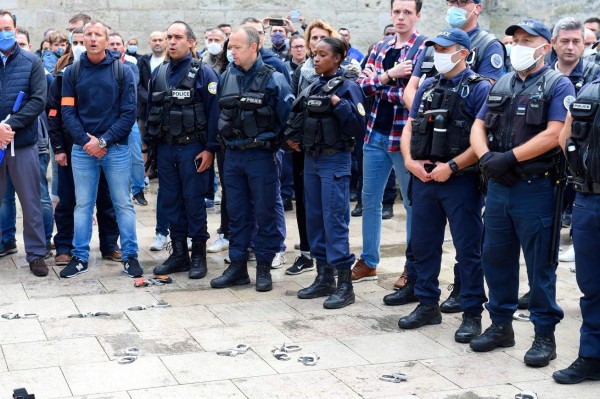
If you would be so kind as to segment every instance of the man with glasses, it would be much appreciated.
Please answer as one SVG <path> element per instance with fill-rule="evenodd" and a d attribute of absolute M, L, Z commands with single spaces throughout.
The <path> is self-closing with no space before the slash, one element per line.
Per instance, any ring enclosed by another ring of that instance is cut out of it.
<path fill-rule="evenodd" d="M 446 22 L 453 28 L 459 28 L 468 34 L 471 45 L 471 53 L 467 59 L 468 67 L 477 74 L 482 75 L 495 81 L 505 73 L 505 51 L 501 42 L 493 35 L 479 27 L 478 20 L 483 8 L 481 0 L 446 0 L 447 10 Z M 433 60 L 433 46 L 423 53 L 415 65 L 413 74 L 406 88 L 404 96 L 404 101 L 409 109 L 413 102 L 416 91 L 420 84 L 425 78 L 434 76 L 436 72 Z M 460 265 L 456 264 L 454 268 L 454 284 L 449 298 L 440 305 L 440 310 L 445 313 L 458 313 L 462 311 L 460 304 L 461 298 L 461 286 L 459 269 Z M 407 282 L 410 271 L 405 269 L 395 286 L 401 286 Z"/>

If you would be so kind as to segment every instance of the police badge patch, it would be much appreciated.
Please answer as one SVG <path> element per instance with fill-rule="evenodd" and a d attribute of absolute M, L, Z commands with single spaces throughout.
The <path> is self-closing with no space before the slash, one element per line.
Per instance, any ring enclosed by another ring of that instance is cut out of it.
<path fill-rule="evenodd" d="M 493 54 L 491 58 L 491 65 L 497 69 L 501 68 L 503 65 L 503 59 L 501 55 L 499 54 Z"/>
<path fill-rule="evenodd" d="M 214 94 L 218 93 L 217 92 L 217 84 L 216 82 L 212 82 L 208 85 L 208 89 L 209 93 Z"/>
<path fill-rule="evenodd" d="M 563 101 L 563 104 L 567 110 L 570 110 L 570 107 L 572 103 L 576 100 L 574 96 L 570 95 L 569 95 L 565 97 Z"/>
<path fill-rule="evenodd" d="M 357 108 L 358 111 L 360 115 L 364 117 L 365 115 L 365 111 L 364 107 L 362 103 L 358 103 Z"/>

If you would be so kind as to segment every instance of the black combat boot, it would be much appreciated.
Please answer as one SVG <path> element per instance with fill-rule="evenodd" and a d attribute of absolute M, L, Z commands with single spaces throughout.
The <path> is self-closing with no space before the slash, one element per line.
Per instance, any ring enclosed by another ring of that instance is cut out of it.
<path fill-rule="evenodd" d="M 463 313 L 462 318 L 463 320 L 460 326 L 455 333 L 455 341 L 459 343 L 469 343 L 474 338 L 480 335 L 482 330 L 481 323 L 481 315 L 477 314 L 467 313 Z"/>
<path fill-rule="evenodd" d="M 206 253 L 206 241 L 199 241 L 197 242 L 192 242 L 191 261 L 191 267 L 188 275 L 190 279 L 200 279 L 206 276 L 207 272 Z"/>
<path fill-rule="evenodd" d="M 530 295 L 531 297 L 531 291 L 528 291 L 528 292 L 518 299 L 518 309 L 525 310 L 523 309 L 528 309 L 529 305 Z"/>
<path fill-rule="evenodd" d="M 463 311 L 460 304 L 461 300 L 461 285 L 459 276 L 455 276 L 455 281 L 453 285 L 448 288 L 452 290 L 449 297 L 445 301 L 441 303 L 440 307 L 440 311 L 444 313 L 459 313 Z"/>
<path fill-rule="evenodd" d="M 410 315 L 400 318 L 398 324 L 401 329 L 413 329 L 428 325 L 440 324 L 442 322 L 442 318 L 438 303 L 432 304 L 419 304 L 415 310 Z"/>
<path fill-rule="evenodd" d="M 549 362 L 557 357 L 555 338 L 553 333 L 547 334 L 536 334 L 532 346 L 525 354 L 524 359 L 525 364 L 531 367 L 544 367 L 549 365 Z"/>
<path fill-rule="evenodd" d="M 414 281 L 407 281 L 403 287 L 392 293 L 384 296 L 383 301 L 386 305 L 391 306 L 397 306 L 402 305 L 413 302 L 418 302 L 418 299 L 414 293 L 415 283 Z"/>
<path fill-rule="evenodd" d="M 256 291 L 262 292 L 271 291 L 272 289 L 272 280 L 270 271 L 272 262 L 257 262 L 256 283 Z"/>
<path fill-rule="evenodd" d="M 214 288 L 225 288 L 230 287 L 236 285 L 245 285 L 250 284 L 250 279 L 248 274 L 247 265 L 246 261 L 232 261 L 228 268 L 223 272 L 222 276 L 216 278 L 211 281 L 210 285 Z"/>
<path fill-rule="evenodd" d="M 486 329 L 484 333 L 474 338 L 470 342 L 470 348 L 476 352 L 487 352 L 499 347 L 511 347 L 515 345 L 514 334 L 512 324 L 493 324 L 490 327 Z"/>
<path fill-rule="evenodd" d="M 352 284 L 352 273 L 350 269 L 338 269 L 338 277 L 337 288 L 333 294 L 329 298 L 324 301 L 323 306 L 328 309 L 337 309 L 345 307 L 355 302 L 355 297 Z"/>
<path fill-rule="evenodd" d="M 596 358 L 585 358 L 580 356 L 566 369 L 556 371 L 553 373 L 553 377 L 556 382 L 563 384 L 576 384 L 588 379 L 591 380 L 600 380 L 600 359 Z"/>
<path fill-rule="evenodd" d="M 317 263 L 317 276 L 311 285 L 298 291 L 297 297 L 301 299 L 310 299 L 332 295 L 336 289 L 336 284 L 333 272 L 333 269 L 330 265 Z"/>
<path fill-rule="evenodd" d="M 184 272 L 190 270 L 190 259 L 187 247 L 187 243 L 184 239 L 183 241 L 172 241 L 171 244 L 172 252 L 165 262 L 161 265 L 154 268 L 153 273 L 156 275 L 160 275 L 169 274 L 177 272 Z"/>

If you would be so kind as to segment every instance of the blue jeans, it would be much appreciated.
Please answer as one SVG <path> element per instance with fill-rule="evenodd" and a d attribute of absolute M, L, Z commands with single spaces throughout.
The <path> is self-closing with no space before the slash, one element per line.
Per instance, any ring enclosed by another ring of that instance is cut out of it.
<path fill-rule="evenodd" d="M 401 152 L 387 152 L 389 137 L 378 132 L 373 131 L 368 142 L 363 145 L 363 180 L 362 195 L 363 217 L 362 223 L 363 247 L 361 257 L 369 267 L 376 268 L 380 260 L 380 249 L 382 206 L 383 195 L 392 167 L 394 168 L 399 182 L 407 217 L 406 221 L 407 243 L 410 239 L 412 213 L 408 193 L 410 175 L 404 165 L 404 161 Z"/>
<path fill-rule="evenodd" d="M 600 194 L 586 195 L 577 193 L 573 206 L 572 224 L 573 228 L 573 238 L 576 262 L 576 279 L 583 296 L 580 300 L 580 306 L 583 320 L 580 332 L 580 341 L 579 356 L 595 358 L 600 358 L 600 267 L 598 267 L 598 244 L 600 240 Z"/>
<path fill-rule="evenodd" d="M 16 242 L 16 212 L 15 189 L 9 174 L 7 176 L 7 184 L 0 208 L 0 226 L 2 233 L 2 242 Z M 41 204 L 46 244 L 49 247 L 52 236 L 54 226 L 52 202 L 50 198 L 46 173 L 48 165 L 49 154 L 39 154 L 40 187 L 41 199 Z"/>
<path fill-rule="evenodd" d="M 163 203 L 163 193 L 161 193 L 160 184 L 157 193 L 156 218 L 156 224 L 155 233 L 162 235 L 166 237 L 169 236 L 169 223 L 168 216 L 164 208 Z"/>
<path fill-rule="evenodd" d="M 50 197 L 52 201 L 59 201 L 58 192 L 58 164 L 55 160 L 54 156 L 54 152 L 51 145 L 49 147 L 50 152 L 49 156 L 51 168 L 51 180 Z"/>
<path fill-rule="evenodd" d="M 129 177 L 131 173 L 131 167 L 130 152 L 128 146 L 122 145 L 113 145 L 108 148 L 108 152 L 101 160 L 87 154 L 80 145 L 73 145 L 71 158 L 76 198 L 76 205 L 74 215 L 74 222 L 73 255 L 82 260 L 87 261 L 89 257 L 90 243 L 92 235 L 92 216 L 93 208 L 96 202 L 100 173 L 101 169 L 105 173 L 119 228 L 123 262 L 131 258 L 137 258 L 136 217 L 130 195 Z"/>
<path fill-rule="evenodd" d="M 489 290 L 489 301 L 486 306 L 494 323 L 499 324 L 511 324 L 513 314 L 517 310 L 518 298 L 520 251 L 522 247 L 529 277 L 531 294 L 529 308 L 535 332 L 539 334 L 549 334 L 554 332 L 556 326 L 564 316 L 563 312 L 556 302 L 556 264 L 550 252 L 550 244 L 552 240 L 552 229 L 555 187 L 548 177 L 529 180 L 520 180 L 512 186 L 508 187 L 492 180 L 488 181 L 488 190 L 486 199 L 484 243 L 483 248 L 483 265 L 485 277 Z"/>
<path fill-rule="evenodd" d="M 332 155 L 322 155 L 316 158 L 308 155 L 305 156 L 304 187 L 308 239 L 310 244 L 311 255 L 320 264 L 326 263 L 339 269 L 350 269 L 355 260 L 354 255 L 350 253 L 349 242 L 349 193 L 351 156 L 350 152 L 342 152 Z"/>
<path fill-rule="evenodd" d="M 144 190 L 145 186 L 144 176 L 145 177 L 144 163 L 142 156 L 142 144 L 140 131 L 137 122 L 135 122 L 128 139 L 128 144 L 131 157 L 131 193 L 134 195 Z"/>

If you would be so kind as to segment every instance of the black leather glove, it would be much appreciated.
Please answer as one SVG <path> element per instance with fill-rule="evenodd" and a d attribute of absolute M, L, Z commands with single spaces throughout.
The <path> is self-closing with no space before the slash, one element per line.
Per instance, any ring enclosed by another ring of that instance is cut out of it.
<path fill-rule="evenodd" d="M 489 152 L 483 155 L 480 160 L 481 165 L 483 169 L 487 176 L 496 180 L 510 170 L 511 167 L 515 166 L 518 162 L 512 150 L 504 153 L 494 152 Z"/>

